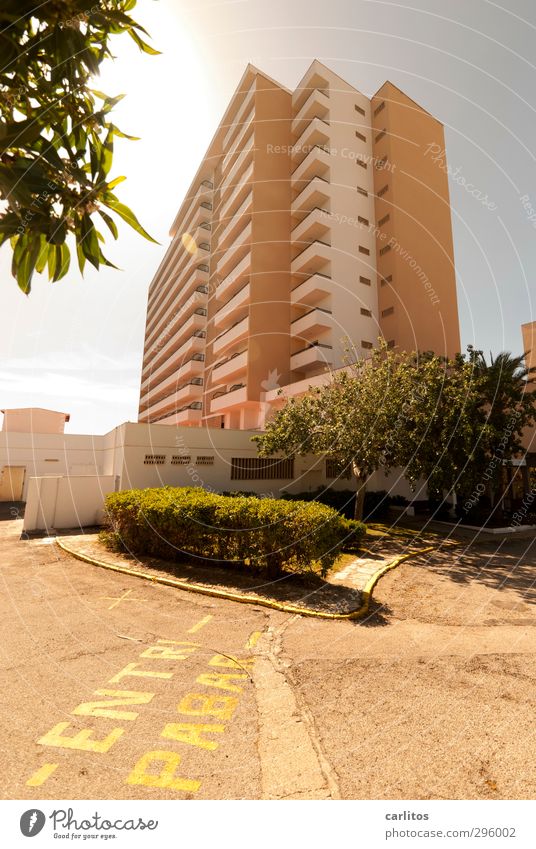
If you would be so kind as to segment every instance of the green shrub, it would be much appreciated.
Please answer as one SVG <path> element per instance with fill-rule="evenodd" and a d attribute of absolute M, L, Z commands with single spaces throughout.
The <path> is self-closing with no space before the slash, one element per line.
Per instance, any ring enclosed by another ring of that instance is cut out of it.
<path fill-rule="evenodd" d="M 361 523 L 345 519 L 332 509 L 322 504 L 243 496 L 229 497 L 212 493 L 200 488 L 165 488 L 129 490 L 107 495 L 105 505 L 109 530 L 105 543 L 139 555 L 143 554 L 173 561 L 195 558 L 221 562 L 235 561 L 276 575 L 284 568 L 305 572 L 318 563 L 324 576 L 343 549 L 356 548 L 366 529 Z"/>
<path fill-rule="evenodd" d="M 352 518 L 355 514 L 355 490 L 338 490 L 328 487 L 320 487 L 316 491 L 297 493 L 284 493 L 283 498 L 290 500 L 316 501 L 331 507 L 347 518 Z M 400 503 L 401 496 L 390 496 L 385 490 L 375 491 L 365 491 L 363 514 L 365 520 L 377 519 L 387 515 L 389 507 L 392 503 Z M 401 500 L 406 503 L 405 499 Z"/>

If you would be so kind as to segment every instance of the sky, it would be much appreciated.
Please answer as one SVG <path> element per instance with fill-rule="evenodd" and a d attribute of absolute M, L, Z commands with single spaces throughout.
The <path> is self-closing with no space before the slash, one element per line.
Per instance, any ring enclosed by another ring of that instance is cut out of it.
<path fill-rule="evenodd" d="M 148 284 L 169 244 L 169 228 L 212 136 L 249 61 L 290 89 L 294 88 L 312 60 L 316 57 L 369 97 L 388 78 L 445 125 L 462 343 L 487 350 L 522 352 L 520 324 L 536 319 L 536 70 L 533 45 L 536 37 L 536 7 L 531 0 L 409 0 L 400 3 L 378 0 L 228 0 L 139 0 L 133 16 L 146 27 L 162 56 L 142 55 L 126 35 L 113 41 L 114 61 L 107 62 L 96 87 L 111 95 L 127 94 L 114 111 L 114 121 L 122 130 L 141 137 L 138 142 L 118 141 L 111 176 L 127 175 L 116 194 L 133 209 L 159 245 L 146 242 L 126 225 L 120 227 L 120 239 L 107 245 L 106 255 L 122 270 L 86 271 L 83 279 L 74 268 L 62 281 L 51 285 L 44 276 L 35 276 L 31 296 L 22 295 L 11 275 L 9 247 L 0 249 L 0 407 L 40 406 L 70 413 L 69 433 L 104 433 L 123 421 L 136 421 Z M 470 193 L 462 178 L 474 187 Z"/>

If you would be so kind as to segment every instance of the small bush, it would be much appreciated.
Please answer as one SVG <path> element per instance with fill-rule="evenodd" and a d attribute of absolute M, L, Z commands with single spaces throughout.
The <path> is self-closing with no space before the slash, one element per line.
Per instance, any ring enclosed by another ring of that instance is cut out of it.
<path fill-rule="evenodd" d="M 116 546 L 135 554 L 143 554 L 173 561 L 194 557 L 221 562 L 235 561 L 276 575 L 286 568 L 296 571 L 308 571 L 318 562 L 322 575 L 326 574 L 342 550 L 356 549 L 366 529 L 361 523 L 345 519 L 329 507 L 316 503 L 244 496 L 229 497 L 212 493 L 200 488 L 165 488 L 129 490 L 107 495 L 105 505 L 109 532 L 104 537 L 107 545 Z"/>

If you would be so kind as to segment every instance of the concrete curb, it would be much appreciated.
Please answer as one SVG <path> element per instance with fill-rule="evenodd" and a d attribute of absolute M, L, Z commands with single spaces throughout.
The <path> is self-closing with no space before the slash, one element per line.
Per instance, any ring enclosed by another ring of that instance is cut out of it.
<path fill-rule="evenodd" d="M 113 571 L 141 578 L 156 583 L 206 595 L 210 597 L 220 598 L 236 602 L 266 607 L 290 614 L 333 620 L 359 620 L 368 614 L 374 588 L 383 575 L 390 571 L 409 559 L 434 550 L 437 546 L 433 545 L 398 557 L 378 570 L 369 580 L 362 591 L 362 603 L 360 607 L 348 613 L 334 613 L 313 610 L 244 594 L 236 594 L 174 579 L 160 577 L 102 561 L 71 549 L 62 538 L 56 537 L 55 542 L 63 551 L 77 559 L 90 564 Z M 451 545 L 456 543 L 447 543 Z"/>

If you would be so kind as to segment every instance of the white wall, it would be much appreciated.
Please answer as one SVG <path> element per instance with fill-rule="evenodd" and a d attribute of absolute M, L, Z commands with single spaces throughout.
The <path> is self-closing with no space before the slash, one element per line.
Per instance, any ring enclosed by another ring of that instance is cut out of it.
<path fill-rule="evenodd" d="M 9 465 L 26 467 L 26 479 L 24 497 L 26 501 L 25 530 L 45 530 L 92 525 L 100 523 L 105 493 L 120 489 L 166 486 L 200 486 L 217 491 L 248 491 L 278 497 L 282 491 L 299 492 L 313 491 L 322 486 L 329 486 L 337 490 L 354 488 L 353 479 L 326 480 L 324 459 L 310 457 L 297 457 L 294 462 L 294 479 L 231 480 L 231 462 L 234 457 L 257 457 L 257 452 L 251 431 L 225 430 L 125 423 L 104 436 L 49 434 L 0 433 L 0 468 Z M 394 474 L 386 478 L 378 472 L 369 483 L 369 490 L 385 489 L 411 498 L 412 494 L 405 479 Z M 162 455 L 162 464 L 145 463 L 146 455 Z M 174 457 L 189 457 L 184 465 L 172 461 Z M 207 464 L 200 461 L 201 457 L 214 457 L 213 463 Z"/>
<path fill-rule="evenodd" d="M 64 477 L 60 476 L 34 477 L 30 478 L 23 527 L 25 531 L 62 529 L 97 525 L 102 523 L 103 515 L 103 504 L 106 494 L 115 490 L 115 476 L 104 476 L 76 476 Z"/>
<path fill-rule="evenodd" d="M 114 432 L 105 436 L 81 435 L 74 434 L 30 433 L 0 431 L 0 473 L 5 466 L 20 466 L 25 468 L 25 480 L 23 494 L 23 501 L 27 498 L 28 484 L 30 477 L 53 476 L 75 474 L 93 474 L 114 473 L 106 467 L 112 465 L 112 457 L 106 457 L 114 443 L 109 438 Z"/>

